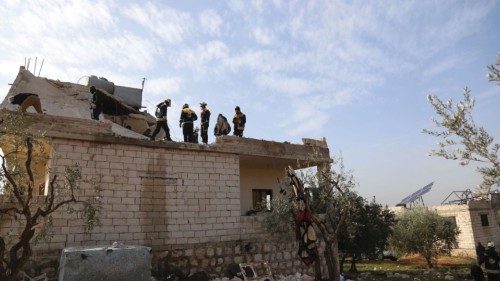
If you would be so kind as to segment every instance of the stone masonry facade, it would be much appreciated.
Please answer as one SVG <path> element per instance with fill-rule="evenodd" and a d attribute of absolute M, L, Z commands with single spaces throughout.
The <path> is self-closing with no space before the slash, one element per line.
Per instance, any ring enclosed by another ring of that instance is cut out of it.
<path fill-rule="evenodd" d="M 78 167 L 86 179 L 98 179 L 102 190 L 103 209 L 100 218 L 102 225 L 96 227 L 89 233 L 85 233 L 83 221 L 61 209 L 53 215 L 52 239 L 36 244 L 35 257 L 47 257 L 57 259 L 62 248 L 71 246 L 109 245 L 116 241 L 131 245 L 143 245 L 152 247 L 156 255 L 168 255 L 171 262 L 184 270 L 193 272 L 204 270 L 215 276 L 225 276 L 227 265 L 240 262 L 269 261 L 275 273 L 311 272 L 311 268 L 304 267 L 296 255 L 297 248 L 294 237 L 273 237 L 264 230 L 258 218 L 241 216 L 240 203 L 240 169 L 239 156 L 234 153 L 180 149 L 157 146 L 142 146 L 133 144 L 105 142 L 59 138 L 53 138 L 50 166 L 48 170 L 50 175 L 63 174 L 66 167 Z M 0 222 L 2 235 L 10 231 L 14 236 L 19 222 L 5 220 Z M 83 182 L 79 195 L 85 197 L 94 195 L 91 185 Z M 36 200 L 44 200 L 43 195 Z"/>

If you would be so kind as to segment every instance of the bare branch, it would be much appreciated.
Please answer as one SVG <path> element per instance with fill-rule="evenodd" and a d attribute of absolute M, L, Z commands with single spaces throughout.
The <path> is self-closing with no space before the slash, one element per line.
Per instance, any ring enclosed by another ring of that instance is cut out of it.
<path fill-rule="evenodd" d="M 7 214 L 7 215 L 11 212 L 17 213 L 18 214 L 22 214 L 22 211 L 15 207 L 11 207 L 9 208 L 0 208 L 0 214 Z"/>
<path fill-rule="evenodd" d="M 4 175 L 7 179 L 9 183 L 12 187 L 13 193 L 20 205 L 23 207 L 25 206 L 25 202 L 21 195 L 20 190 L 16 182 L 7 168 L 6 165 L 5 157 L 2 157 L 2 167 L 4 174 Z"/>

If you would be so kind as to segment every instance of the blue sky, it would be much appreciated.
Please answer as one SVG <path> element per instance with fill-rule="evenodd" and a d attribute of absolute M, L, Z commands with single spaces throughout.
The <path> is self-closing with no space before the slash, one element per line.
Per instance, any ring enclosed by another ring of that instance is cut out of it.
<path fill-rule="evenodd" d="M 198 109 L 199 102 L 206 101 L 213 114 L 221 113 L 232 117 L 235 105 L 240 105 L 248 120 L 245 135 L 253 138 L 298 142 L 303 137 L 326 137 L 332 153 L 342 155 L 347 166 L 352 169 L 359 183 L 358 191 L 365 197 L 376 196 L 377 201 L 393 205 L 418 188 L 434 180 L 434 190 L 424 197 L 427 203 L 438 204 L 450 191 L 476 187 L 480 180 L 473 167 L 460 167 L 457 163 L 427 156 L 437 141 L 421 133 L 423 128 L 433 128 L 429 118 L 435 116 L 425 97 L 431 92 L 445 98 L 460 99 L 464 86 L 469 86 L 477 100 L 474 114 L 478 124 L 482 125 L 498 139 L 500 135 L 500 87 L 486 80 L 486 65 L 493 63 L 500 48 L 500 1 L 245 1 L 31 1 L 0 0 L 0 97 L 5 96 L 25 57 L 36 57 L 45 59 L 41 76 L 75 82 L 82 76 L 94 74 L 106 77 L 119 85 L 140 87 L 142 77 L 146 77 L 143 104 L 151 110 L 158 101 L 171 97 L 173 104 L 169 116 L 174 139 L 180 140 L 182 135 L 177 122 L 181 104 L 187 103 Z"/>

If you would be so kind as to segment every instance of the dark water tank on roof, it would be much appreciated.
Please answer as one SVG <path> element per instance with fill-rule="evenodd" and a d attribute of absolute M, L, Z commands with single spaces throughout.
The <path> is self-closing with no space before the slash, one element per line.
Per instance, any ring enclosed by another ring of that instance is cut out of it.
<path fill-rule="evenodd" d="M 110 94 L 114 94 L 115 88 L 115 87 L 114 83 L 109 81 L 106 79 L 102 77 L 100 77 L 100 78 L 94 75 L 91 75 L 89 78 L 88 83 L 88 87 L 93 86 L 100 89 L 104 90 Z"/>

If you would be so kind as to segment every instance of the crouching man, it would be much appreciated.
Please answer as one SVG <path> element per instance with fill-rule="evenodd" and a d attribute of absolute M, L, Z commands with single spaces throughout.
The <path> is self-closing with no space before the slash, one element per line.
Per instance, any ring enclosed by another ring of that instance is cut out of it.
<path fill-rule="evenodd" d="M 16 104 L 20 106 L 19 109 L 21 112 L 26 113 L 29 107 L 33 107 L 36 111 L 37 113 L 42 114 L 44 114 L 43 113 L 39 96 L 37 94 L 29 93 L 20 93 L 13 96 L 9 99 L 11 103 L 12 104 Z"/>

